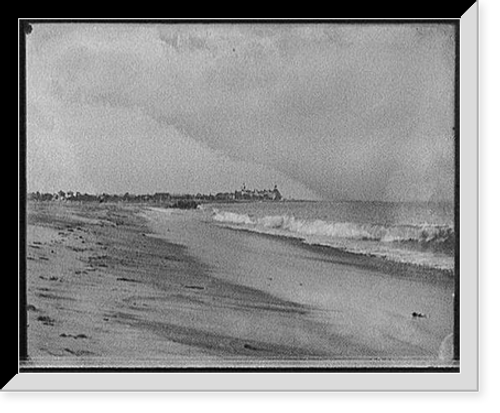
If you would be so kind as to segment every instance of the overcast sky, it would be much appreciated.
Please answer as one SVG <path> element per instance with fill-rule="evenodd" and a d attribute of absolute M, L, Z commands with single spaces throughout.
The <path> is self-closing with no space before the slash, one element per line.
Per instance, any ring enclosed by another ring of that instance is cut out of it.
<path fill-rule="evenodd" d="M 55 191 L 60 189 L 87 192 L 214 192 L 238 189 L 244 181 L 250 187 L 270 187 L 277 183 L 286 197 L 371 200 L 437 200 L 453 198 L 454 154 L 454 29 L 446 25 L 341 25 L 337 24 L 295 25 L 239 25 L 37 24 L 27 38 L 27 139 L 28 191 Z"/>

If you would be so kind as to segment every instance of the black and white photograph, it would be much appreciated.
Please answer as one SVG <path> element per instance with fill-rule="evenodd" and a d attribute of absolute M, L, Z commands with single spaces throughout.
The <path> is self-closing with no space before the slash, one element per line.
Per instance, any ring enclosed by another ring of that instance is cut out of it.
<path fill-rule="evenodd" d="M 366 20 L 118 21 L 24 21 L 25 74 L 25 270 L 21 277 L 21 367 L 29 372 L 39 369 L 143 369 L 155 371 L 342 371 L 426 369 L 449 372 L 460 371 L 459 174 L 459 26 L 456 20 Z"/>

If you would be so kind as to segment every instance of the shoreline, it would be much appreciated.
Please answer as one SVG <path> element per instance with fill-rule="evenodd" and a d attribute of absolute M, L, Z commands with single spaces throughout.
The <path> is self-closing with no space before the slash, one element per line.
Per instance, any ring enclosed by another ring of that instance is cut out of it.
<path fill-rule="evenodd" d="M 333 335 L 339 334 L 347 339 L 346 345 L 358 343 L 366 346 L 383 359 L 394 358 L 411 358 L 419 354 L 432 359 L 432 354 L 437 355 L 442 339 L 453 331 L 453 280 L 445 276 L 438 277 L 433 273 L 405 275 L 405 268 L 391 266 L 391 274 L 378 265 L 374 267 L 370 256 L 366 262 L 360 262 L 357 255 L 333 254 L 330 248 L 319 249 L 314 246 L 308 246 L 296 239 L 281 238 L 253 232 L 235 230 L 206 221 L 198 211 L 177 213 L 154 208 L 149 215 L 152 222 L 151 227 L 164 238 L 187 245 L 191 253 L 212 266 L 214 276 L 265 291 L 286 300 L 302 304 L 311 308 L 309 316 L 320 324 L 323 331 Z M 312 335 L 310 345 L 316 345 L 321 339 Z M 421 322 L 414 321 L 421 317 Z"/>
<path fill-rule="evenodd" d="M 415 221 L 389 223 L 378 218 L 370 222 L 359 216 L 359 211 L 352 216 L 345 217 L 345 206 L 336 212 L 332 212 L 335 207 L 321 204 L 317 208 L 307 209 L 295 209 L 275 207 L 258 206 L 243 208 L 232 207 L 230 203 L 225 206 L 212 205 L 213 220 L 217 224 L 233 230 L 245 231 L 287 239 L 298 239 L 306 245 L 321 248 L 329 248 L 334 253 L 360 257 L 352 262 L 371 260 L 378 262 L 378 266 L 390 270 L 391 263 L 408 272 L 434 272 L 454 277 L 455 260 L 458 253 L 454 246 L 454 228 L 445 220 L 438 217 L 434 224 L 430 224 L 421 217 Z M 203 211 L 209 211 L 211 207 L 201 207 Z M 320 219 L 315 218 L 315 214 L 319 214 Z M 396 210 L 391 214 L 398 214 Z"/>
<path fill-rule="evenodd" d="M 334 246 L 312 243 L 308 243 L 302 238 L 277 234 L 270 234 L 263 232 L 255 231 L 245 228 L 234 228 L 230 226 L 219 225 L 223 228 L 233 231 L 241 231 L 259 237 L 266 237 L 301 247 L 318 253 L 324 256 L 325 260 L 334 263 L 357 266 L 361 268 L 383 272 L 395 276 L 425 281 L 434 282 L 454 282 L 455 272 L 452 270 L 430 267 L 413 263 L 400 262 L 391 260 L 381 256 L 359 253 L 343 250 Z M 404 272 L 404 276 L 400 274 Z"/>
<path fill-rule="evenodd" d="M 24 367 L 78 366 L 105 367 L 162 367 L 287 366 L 390 365 L 440 365 L 441 361 L 430 358 L 420 351 L 411 352 L 402 360 L 393 359 L 359 341 L 351 339 L 334 325 L 315 305 L 286 298 L 265 285 L 252 285 L 239 278 L 220 277 L 215 267 L 201 258 L 187 245 L 181 245 L 153 232 L 143 213 L 149 209 L 143 205 L 95 204 L 72 205 L 56 203 L 28 203 L 26 256 L 27 266 L 28 360 L 22 363 Z"/>

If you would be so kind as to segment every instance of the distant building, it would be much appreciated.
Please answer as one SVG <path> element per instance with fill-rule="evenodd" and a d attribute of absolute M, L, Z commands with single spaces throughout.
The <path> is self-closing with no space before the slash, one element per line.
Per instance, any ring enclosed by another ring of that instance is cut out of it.
<path fill-rule="evenodd" d="M 251 190 L 247 189 L 244 183 L 240 191 L 236 190 L 234 193 L 234 198 L 232 199 L 239 200 L 262 200 L 279 201 L 283 198 L 278 188 L 276 184 L 273 190 L 268 189 L 262 190 L 257 190 L 255 189 Z"/>
<path fill-rule="evenodd" d="M 215 195 L 215 199 L 219 201 L 231 201 L 235 199 L 235 194 L 233 193 L 218 193 Z"/>

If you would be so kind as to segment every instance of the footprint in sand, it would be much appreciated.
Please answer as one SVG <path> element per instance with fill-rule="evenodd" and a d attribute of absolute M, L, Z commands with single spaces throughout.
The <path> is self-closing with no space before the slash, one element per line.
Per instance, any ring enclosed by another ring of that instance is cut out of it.
<path fill-rule="evenodd" d="M 117 281 L 122 281 L 134 283 L 140 283 L 140 281 L 124 277 L 119 277 L 118 276 Z"/>
<path fill-rule="evenodd" d="M 42 324 L 49 326 L 53 326 L 55 321 L 55 320 L 48 316 L 40 316 L 36 319 L 41 322 L 42 322 Z"/>
<path fill-rule="evenodd" d="M 62 279 L 60 277 L 52 276 L 49 277 L 45 276 L 39 276 L 40 279 L 48 281 L 55 281 L 62 282 Z"/>
<path fill-rule="evenodd" d="M 200 290 L 204 290 L 205 288 L 206 287 L 195 285 L 187 285 L 183 287 L 187 289 Z"/>
<path fill-rule="evenodd" d="M 64 352 L 65 351 L 73 355 L 78 356 L 92 355 L 95 354 L 91 352 L 86 350 L 72 350 L 68 348 L 64 348 Z"/>
<path fill-rule="evenodd" d="M 259 348 L 247 343 L 246 342 L 243 346 L 245 349 L 255 351 L 266 351 L 263 349 Z"/>
<path fill-rule="evenodd" d="M 88 336 L 84 334 L 80 334 L 74 335 L 72 334 L 62 333 L 61 332 L 60 337 L 66 338 L 81 339 L 85 339 L 89 338 Z"/>

